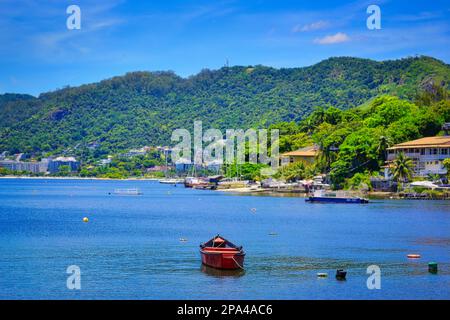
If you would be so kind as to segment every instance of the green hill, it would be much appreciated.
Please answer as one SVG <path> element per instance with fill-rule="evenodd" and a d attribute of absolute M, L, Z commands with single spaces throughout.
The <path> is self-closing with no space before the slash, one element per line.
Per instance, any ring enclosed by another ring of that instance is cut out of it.
<path fill-rule="evenodd" d="M 172 131 L 176 128 L 192 129 L 194 119 L 203 120 L 204 128 L 213 127 L 221 129 L 230 128 L 267 127 L 271 124 L 282 121 L 299 121 L 309 115 L 315 106 L 333 106 L 340 109 L 347 109 L 364 104 L 369 100 L 384 94 L 391 94 L 412 101 L 419 91 L 432 90 L 435 84 L 448 88 L 450 80 L 450 66 L 438 60 L 428 57 L 418 57 L 379 62 L 360 58 L 339 57 L 328 59 L 309 67 L 277 69 L 263 66 L 246 66 L 224 67 L 218 70 L 204 70 L 194 76 L 182 78 L 171 72 L 135 72 L 96 83 L 44 93 L 37 98 L 15 95 L 0 95 L 0 149 L 12 152 L 61 152 L 65 150 L 77 154 L 89 143 L 95 141 L 101 144 L 95 151 L 94 157 L 143 145 L 169 144 Z"/>

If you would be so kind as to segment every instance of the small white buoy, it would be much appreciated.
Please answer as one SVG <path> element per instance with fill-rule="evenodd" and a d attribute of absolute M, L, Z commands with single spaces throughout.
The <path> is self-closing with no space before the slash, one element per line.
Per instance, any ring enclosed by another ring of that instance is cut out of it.
<path fill-rule="evenodd" d="M 251 208 L 252 213 L 256 213 L 257 209 L 255 208 Z"/>
<path fill-rule="evenodd" d="M 89 220 L 87 217 L 84 217 L 83 220 L 83 222 L 87 223 Z"/>

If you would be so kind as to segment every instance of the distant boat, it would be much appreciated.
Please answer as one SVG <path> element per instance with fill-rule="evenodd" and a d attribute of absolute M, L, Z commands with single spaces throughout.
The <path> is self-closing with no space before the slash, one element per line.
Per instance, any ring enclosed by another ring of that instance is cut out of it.
<path fill-rule="evenodd" d="M 369 200 L 359 197 L 354 197 L 343 195 L 344 194 L 338 192 L 333 194 L 334 193 L 324 193 L 323 190 L 319 190 L 315 191 L 313 196 L 310 196 L 304 200 L 307 202 L 311 202 L 334 203 L 356 203 L 358 204 L 369 203 Z"/>
<path fill-rule="evenodd" d="M 202 263 L 207 266 L 219 269 L 243 269 L 245 253 L 242 248 L 235 245 L 221 236 L 218 235 L 206 242 L 200 245 L 200 251 Z"/>
<path fill-rule="evenodd" d="M 212 184 L 207 182 L 203 183 L 194 184 L 192 187 L 193 189 L 204 190 L 213 190 L 217 189 L 217 185 L 216 184 Z"/>
<path fill-rule="evenodd" d="M 163 179 L 159 180 L 159 183 L 166 184 L 180 184 L 184 183 L 184 179 L 168 178 L 167 179 Z"/>
<path fill-rule="evenodd" d="M 207 179 L 200 178 L 194 177 L 186 177 L 184 180 L 184 186 L 187 188 L 192 188 L 195 186 L 203 185 L 207 183 L 208 183 Z"/>
<path fill-rule="evenodd" d="M 128 189 L 115 189 L 114 192 L 115 195 L 129 195 L 133 196 L 140 195 L 144 194 L 139 190 L 141 189 L 135 188 L 130 188 Z"/>

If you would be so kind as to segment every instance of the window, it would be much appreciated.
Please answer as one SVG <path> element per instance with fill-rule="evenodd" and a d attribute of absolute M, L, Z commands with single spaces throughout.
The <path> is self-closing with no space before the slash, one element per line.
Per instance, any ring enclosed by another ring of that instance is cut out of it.
<path fill-rule="evenodd" d="M 425 155 L 425 149 L 420 149 L 420 153 L 421 155 Z"/>
<path fill-rule="evenodd" d="M 441 154 L 443 155 L 447 155 L 448 153 L 448 149 L 441 149 Z"/>

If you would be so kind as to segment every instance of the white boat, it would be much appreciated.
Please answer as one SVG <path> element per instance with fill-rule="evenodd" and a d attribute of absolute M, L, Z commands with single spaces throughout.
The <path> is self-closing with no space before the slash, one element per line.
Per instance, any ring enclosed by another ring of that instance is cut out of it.
<path fill-rule="evenodd" d="M 369 200 L 361 197 L 356 197 L 347 195 L 346 191 L 341 191 L 331 192 L 325 193 L 324 190 L 315 190 L 312 196 L 305 199 L 306 202 L 312 202 L 335 203 L 353 203 L 364 204 L 369 203 Z"/>
<path fill-rule="evenodd" d="M 135 188 L 130 188 L 128 189 L 115 189 L 114 192 L 115 195 L 140 195 L 144 194 L 139 190 L 141 189 Z"/>

